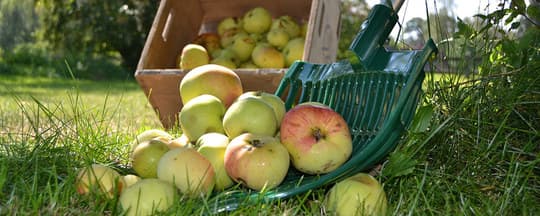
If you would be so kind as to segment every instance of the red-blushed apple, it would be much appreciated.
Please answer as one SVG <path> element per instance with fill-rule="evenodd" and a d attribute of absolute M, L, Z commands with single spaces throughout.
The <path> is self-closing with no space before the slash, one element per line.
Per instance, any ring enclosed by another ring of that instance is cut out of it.
<path fill-rule="evenodd" d="M 99 193 L 107 196 L 108 198 L 112 198 L 117 192 L 121 191 L 123 186 L 123 182 L 120 174 L 115 170 L 107 166 L 100 164 L 93 164 L 79 170 L 76 180 L 76 189 L 79 194 Z"/>
<path fill-rule="evenodd" d="M 260 191 L 264 189 L 271 189 L 281 184 L 287 174 L 290 163 L 289 155 L 286 149 L 277 138 L 270 136 L 253 134 L 249 133 L 244 133 L 231 140 L 225 151 L 224 160 L 225 168 L 228 174 L 234 181 L 254 190 Z"/>
<path fill-rule="evenodd" d="M 197 151 L 210 161 L 214 170 L 216 178 L 215 190 L 221 191 L 233 185 L 234 183 L 232 179 L 228 175 L 225 169 L 224 164 L 224 158 L 225 150 L 230 141 L 228 137 L 221 133 L 211 132 L 203 135 L 197 140 L 196 145 L 198 147 Z"/>
<path fill-rule="evenodd" d="M 380 183 L 371 175 L 364 173 L 359 173 L 355 175 L 338 182 L 333 186 L 331 188 L 328 192 L 325 199 L 324 204 L 329 214 L 334 214 L 339 216 L 352 215 L 386 215 L 387 207 L 387 200 L 385 192 Z"/>
<path fill-rule="evenodd" d="M 151 215 L 168 210 L 174 203 L 176 193 L 176 188 L 170 183 L 154 178 L 138 180 L 136 183 L 128 187 L 120 194 L 119 203 L 125 213 L 122 215 L 134 216 L 147 215 Z"/>
<path fill-rule="evenodd" d="M 235 101 L 227 110 L 223 118 L 223 127 L 227 136 L 231 139 L 243 133 L 253 133 L 255 134 L 273 136 L 277 130 L 277 122 L 276 115 L 272 106 L 260 98 L 252 97 L 247 97 L 243 99 Z"/>
<path fill-rule="evenodd" d="M 164 154 L 160 160 L 158 166 L 157 175 L 159 179 L 169 182 L 176 186 L 185 196 L 194 197 L 204 196 L 211 193 L 215 184 L 215 173 L 209 160 L 207 159 L 193 148 L 175 148 Z"/>
<path fill-rule="evenodd" d="M 195 68 L 186 73 L 180 83 L 180 94 L 183 105 L 185 104 L 190 100 L 202 94 L 209 94 L 215 96 L 220 99 L 226 108 L 230 106 L 238 96 L 243 93 L 243 87 L 239 76 L 235 72 L 228 68 L 220 65 L 212 64 L 207 64 Z"/>
<path fill-rule="evenodd" d="M 288 111 L 283 118 L 280 129 L 280 137 L 281 141 L 290 154 L 293 166 L 302 172 L 309 174 L 322 174 L 330 172 L 336 169 L 348 160 L 352 152 L 352 138 L 347 123 L 340 114 L 336 112 L 328 106 L 318 103 L 308 103 L 310 102 L 297 105 Z"/>

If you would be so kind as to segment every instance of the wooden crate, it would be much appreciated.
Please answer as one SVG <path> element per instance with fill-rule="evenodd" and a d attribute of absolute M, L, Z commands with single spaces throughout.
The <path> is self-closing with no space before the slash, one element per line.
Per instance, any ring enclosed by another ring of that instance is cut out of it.
<path fill-rule="evenodd" d="M 181 110 L 182 104 L 179 92 L 179 85 L 181 80 L 187 72 L 177 68 L 177 56 L 185 45 L 191 42 L 201 33 L 215 30 L 217 23 L 225 17 L 239 17 L 248 10 L 256 6 L 261 6 L 269 10 L 274 17 L 289 15 L 298 20 L 307 20 L 308 24 L 303 61 L 318 63 L 327 63 L 335 61 L 339 34 L 339 1 L 331 0 L 228 0 L 162 0 L 148 36 L 135 73 L 135 77 L 165 128 L 170 129 L 176 125 L 178 112 Z M 242 81 L 244 91 L 259 90 L 273 93 L 287 69 L 282 67 L 275 69 L 234 69 Z"/>

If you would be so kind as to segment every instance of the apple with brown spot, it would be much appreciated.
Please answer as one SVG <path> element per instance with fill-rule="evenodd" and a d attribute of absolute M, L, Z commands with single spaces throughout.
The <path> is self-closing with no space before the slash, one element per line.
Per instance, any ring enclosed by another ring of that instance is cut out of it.
<path fill-rule="evenodd" d="M 300 171 L 309 174 L 323 174 L 333 171 L 346 162 L 352 153 L 352 138 L 347 123 L 341 115 L 329 107 L 323 104 L 311 102 L 307 102 L 298 105 L 289 110 L 283 118 L 280 129 L 280 139 L 289 152 L 293 166 Z"/>

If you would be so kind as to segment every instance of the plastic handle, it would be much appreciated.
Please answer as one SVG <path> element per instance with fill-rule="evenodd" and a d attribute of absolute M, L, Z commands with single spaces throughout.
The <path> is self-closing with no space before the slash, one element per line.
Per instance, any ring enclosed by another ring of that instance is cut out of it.
<path fill-rule="evenodd" d="M 404 2 L 404 0 L 381 0 L 381 3 L 379 4 L 384 4 L 388 6 L 391 6 L 395 12 L 398 12 L 403 4 Z"/>

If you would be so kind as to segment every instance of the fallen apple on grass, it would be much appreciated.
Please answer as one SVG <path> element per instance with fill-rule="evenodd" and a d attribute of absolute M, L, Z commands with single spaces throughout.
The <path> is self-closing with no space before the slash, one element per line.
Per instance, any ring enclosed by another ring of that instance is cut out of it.
<path fill-rule="evenodd" d="M 93 164 L 79 170 L 76 180 L 76 189 L 79 194 L 83 194 L 96 193 L 105 195 L 109 198 L 112 198 L 117 192 L 121 191 L 123 186 L 123 182 L 120 174 L 115 170 L 107 166 L 99 164 Z"/>
<path fill-rule="evenodd" d="M 281 141 L 290 154 L 293 166 L 302 172 L 309 174 L 322 174 L 330 172 L 342 165 L 349 158 L 352 153 L 352 141 L 350 132 L 347 123 L 340 114 L 324 104 L 309 102 L 298 105 L 289 110 L 284 116 L 280 128 L 280 137 Z"/>
<path fill-rule="evenodd" d="M 211 162 L 193 148 L 176 148 L 165 153 L 159 161 L 157 173 L 158 179 L 160 179 L 173 184 L 186 196 L 193 197 L 205 196 L 211 193 L 215 184 L 215 175 Z"/>
<path fill-rule="evenodd" d="M 231 140 L 225 151 L 224 160 L 225 168 L 228 174 L 234 181 L 254 190 L 260 191 L 264 189 L 271 189 L 277 187 L 284 179 L 288 171 L 290 163 L 289 155 L 285 147 L 280 143 L 279 139 L 270 136 L 245 133 Z"/>
<path fill-rule="evenodd" d="M 230 106 L 238 96 L 243 93 L 242 83 L 239 77 L 235 72 L 228 68 L 220 65 L 212 64 L 205 64 L 207 65 L 200 66 L 189 71 L 180 82 L 180 92 L 182 103 L 185 104 L 190 100 L 200 95 L 209 94 L 217 97 L 224 104 L 226 108 Z"/>
<path fill-rule="evenodd" d="M 271 105 L 266 102 L 262 99 L 253 97 L 247 97 L 243 99 L 235 101 L 227 110 L 223 118 L 223 127 L 228 137 L 232 139 L 243 133 L 253 133 L 255 134 L 273 136 L 277 130 L 277 119 L 274 110 Z"/>
<path fill-rule="evenodd" d="M 333 186 L 331 188 L 327 194 L 324 204 L 329 212 L 328 213 L 337 215 L 337 216 L 360 215 L 386 215 L 387 207 L 387 199 L 383 188 L 379 182 L 371 175 L 364 173 L 359 173 L 337 183 Z"/>
<path fill-rule="evenodd" d="M 210 161 L 214 170 L 216 179 L 215 190 L 220 191 L 232 186 L 234 183 L 232 179 L 228 175 L 225 169 L 224 164 L 224 157 L 225 151 L 230 140 L 227 136 L 221 133 L 212 132 L 203 135 L 197 140 L 196 145 L 198 147 L 197 151 Z"/>
<path fill-rule="evenodd" d="M 159 138 L 162 140 L 172 140 L 173 136 L 167 132 L 163 130 L 159 129 L 148 129 L 138 134 L 134 140 L 130 143 L 131 147 L 131 152 L 135 149 L 138 144 L 155 138 Z"/>
<path fill-rule="evenodd" d="M 157 166 L 160 159 L 167 151 L 169 151 L 168 143 L 164 142 L 158 138 L 153 139 L 140 143 L 131 154 L 131 159 L 132 167 L 139 176 L 143 178 L 153 178 L 157 177 Z"/>
<path fill-rule="evenodd" d="M 174 203 L 176 188 L 170 183 L 154 178 L 149 178 L 147 179 L 143 179 L 128 187 L 122 192 L 119 198 L 119 202 L 125 214 L 129 216 L 154 215 L 156 213 L 168 210 Z"/>

